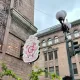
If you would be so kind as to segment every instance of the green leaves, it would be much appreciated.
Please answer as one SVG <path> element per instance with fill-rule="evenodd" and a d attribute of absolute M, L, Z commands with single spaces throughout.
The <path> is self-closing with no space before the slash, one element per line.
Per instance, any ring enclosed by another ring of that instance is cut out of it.
<path fill-rule="evenodd" d="M 31 74 L 30 75 L 30 80 L 39 80 L 38 76 L 39 76 L 44 73 L 44 70 L 40 69 L 37 69 L 37 71 L 32 70 Z"/>
<path fill-rule="evenodd" d="M 3 63 L 2 64 L 2 70 L 5 71 L 7 70 L 7 66 Z"/>
<path fill-rule="evenodd" d="M 0 77 L 2 78 L 4 76 L 13 76 L 11 77 L 16 79 L 14 80 L 23 80 L 21 78 L 17 77 L 15 73 L 11 70 L 10 71 L 4 63 L 2 63 L 2 72 L 0 72 Z"/>
<path fill-rule="evenodd" d="M 42 74 L 48 74 L 51 78 L 51 80 L 56 80 L 54 79 L 61 80 L 62 80 L 62 78 L 56 74 L 54 73 L 49 73 L 48 71 L 36 68 L 38 69 L 35 71 L 33 69 L 30 75 L 30 79 L 28 80 L 39 80 L 39 78 L 38 77 Z"/>
<path fill-rule="evenodd" d="M 62 80 L 62 78 L 54 73 L 50 73 L 47 71 L 43 70 L 40 68 L 35 68 L 38 70 L 34 71 L 33 69 L 30 75 L 29 74 L 30 78 L 29 80 L 39 80 L 39 78 L 38 77 L 42 75 L 45 75 L 46 72 L 51 78 L 51 80 L 56 80 L 54 79 Z M 14 78 L 16 80 L 23 80 L 17 76 L 12 70 L 8 69 L 6 65 L 3 63 L 2 64 L 2 72 L 0 72 L 0 78 L 2 78 L 4 76 L 12 76 L 12 78 Z"/>
<path fill-rule="evenodd" d="M 56 74 L 55 73 L 51 73 L 50 75 L 52 80 L 59 79 L 57 80 L 62 80 L 62 78 Z"/>

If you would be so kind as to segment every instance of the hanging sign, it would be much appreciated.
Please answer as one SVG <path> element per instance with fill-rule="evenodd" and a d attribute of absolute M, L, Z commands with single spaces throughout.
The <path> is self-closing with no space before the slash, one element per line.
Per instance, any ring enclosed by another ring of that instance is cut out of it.
<path fill-rule="evenodd" d="M 24 43 L 23 52 L 23 60 L 25 63 L 29 63 L 34 61 L 38 58 L 39 54 L 39 40 L 37 39 L 38 38 L 33 35 L 32 35 L 28 37 L 30 38 L 28 40 L 27 38 L 25 45 Z"/>

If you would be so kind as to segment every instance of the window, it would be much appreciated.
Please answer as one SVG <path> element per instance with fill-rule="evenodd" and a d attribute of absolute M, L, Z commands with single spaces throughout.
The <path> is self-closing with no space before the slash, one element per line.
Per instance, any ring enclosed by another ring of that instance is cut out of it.
<path fill-rule="evenodd" d="M 57 76 L 58 74 L 59 76 L 59 67 L 57 66 L 55 66 Z"/>
<path fill-rule="evenodd" d="M 45 68 L 46 73 L 45 71 L 45 76 L 47 79 L 48 75 L 48 68 Z"/>
<path fill-rule="evenodd" d="M 14 0 L 14 6 L 16 9 L 20 7 L 18 6 L 21 6 L 23 4 L 22 0 Z"/>
<path fill-rule="evenodd" d="M 75 30 L 74 33 L 74 37 L 79 37 L 79 31 Z"/>
<path fill-rule="evenodd" d="M 57 51 L 56 49 L 54 52 L 54 56 L 56 60 L 58 58 Z"/>
<path fill-rule="evenodd" d="M 44 58 L 46 62 L 47 60 L 47 53 L 44 53 Z"/>
<path fill-rule="evenodd" d="M 52 39 L 49 38 L 48 41 L 48 45 L 52 45 Z"/>
<path fill-rule="evenodd" d="M 73 68 L 74 74 L 78 74 L 77 67 L 76 63 L 73 63 Z"/>
<path fill-rule="evenodd" d="M 55 37 L 55 43 L 58 43 L 59 41 L 58 37 Z"/>
<path fill-rule="evenodd" d="M 68 40 L 69 39 L 71 39 L 71 34 L 69 32 L 67 35 Z"/>
<path fill-rule="evenodd" d="M 49 58 L 49 60 L 53 60 L 53 52 L 48 52 Z"/>
<path fill-rule="evenodd" d="M 17 8 L 18 7 L 18 3 L 19 1 L 18 0 L 14 0 L 14 7 Z"/>
<path fill-rule="evenodd" d="M 46 43 L 44 39 L 42 42 L 42 46 L 45 47 L 46 45 Z"/>
<path fill-rule="evenodd" d="M 0 43 L 0 51 L 2 49 L 2 45 Z"/>
<path fill-rule="evenodd" d="M 52 73 L 54 72 L 54 67 L 49 67 L 49 72 Z"/>
<path fill-rule="evenodd" d="M 19 5 L 20 7 L 23 3 L 22 0 L 19 0 Z"/>
<path fill-rule="evenodd" d="M 23 45 L 21 45 L 20 52 L 20 57 L 22 60 L 23 52 Z"/>

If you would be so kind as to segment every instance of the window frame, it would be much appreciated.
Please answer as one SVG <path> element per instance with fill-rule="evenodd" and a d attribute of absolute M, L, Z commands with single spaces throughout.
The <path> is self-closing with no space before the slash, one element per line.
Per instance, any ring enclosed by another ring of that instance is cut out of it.
<path fill-rule="evenodd" d="M 55 59 L 58 59 L 58 54 L 56 49 L 54 52 L 54 55 Z"/>
<path fill-rule="evenodd" d="M 44 39 L 42 42 L 42 47 L 45 47 L 46 45 L 46 41 Z M 45 44 L 45 45 L 44 46 L 44 44 Z"/>
<path fill-rule="evenodd" d="M 48 45 L 52 45 L 52 39 L 50 37 L 48 40 Z"/>
<path fill-rule="evenodd" d="M 56 74 L 59 75 L 59 66 L 55 66 Z"/>
<path fill-rule="evenodd" d="M 45 74 L 45 78 L 48 78 L 48 67 L 46 67 L 45 70 L 46 71 Z"/>
<path fill-rule="evenodd" d="M 59 37 L 55 36 L 54 38 L 54 42 L 57 43 L 59 42 Z"/>
<path fill-rule="evenodd" d="M 44 53 L 44 60 L 47 61 L 48 61 L 47 54 L 48 53 Z"/>
<path fill-rule="evenodd" d="M 71 33 L 67 33 L 67 38 L 70 40 L 72 38 Z"/>
<path fill-rule="evenodd" d="M 21 44 L 20 49 L 20 59 L 22 59 L 23 53 L 23 48 L 24 44 Z"/>
<path fill-rule="evenodd" d="M 49 72 L 52 73 L 54 72 L 54 66 L 50 66 L 52 67 L 49 67 Z M 50 71 L 50 69 L 51 69 L 51 70 Z M 52 71 L 52 69 L 53 69 L 53 70 Z"/>
<path fill-rule="evenodd" d="M 77 64 L 76 63 L 72 63 L 73 67 L 73 70 L 75 75 L 78 74 Z"/>
<path fill-rule="evenodd" d="M 0 52 L 2 49 L 2 44 L 0 44 Z"/>
<path fill-rule="evenodd" d="M 76 38 L 80 36 L 80 34 L 78 30 L 74 30 L 74 37 Z"/>
<path fill-rule="evenodd" d="M 48 58 L 49 60 L 53 60 L 53 52 L 51 51 L 52 52 L 48 52 Z"/>

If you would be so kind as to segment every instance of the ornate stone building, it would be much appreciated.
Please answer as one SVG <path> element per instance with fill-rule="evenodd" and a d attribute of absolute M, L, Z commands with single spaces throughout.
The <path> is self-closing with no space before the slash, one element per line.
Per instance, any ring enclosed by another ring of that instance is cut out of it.
<path fill-rule="evenodd" d="M 56 25 L 54 26 L 49 28 L 38 33 L 38 35 L 37 35 L 40 41 L 40 55 L 39 59 L 35 62 L 33 67 L 34 69 L 34 66 L 38 66 L 40 68 L 47 70 L 49 72 L 53 72 L 61 76 L 62 77 L 66 76 L 70 74 L 69 72 L 69 68 L 67 54 L 66 49 L 65 38 L 63 32 L 61 31 L 61 27 L 60 25 Z M 70 29 L 70 33 L 67 34 L 67 38 L 69 39 L 73 39 L 73 41 L 78 41 L 79 45 L 80 43 L 80 20 L 77 20 L 71 23 L 72 24 L 72 28 Z M 75 80 L 80 80 L 80 54 L 78 54 L 72 57 L 72 62 L 74 74 Z M 43 76 L 40 76 L 40 80 L 51 80 L 49 76 L 47 75 Z"/>
<path fill-rule="evenodd" d="M 37 28 L 34 25 L 34 0 L 0 0 L 0 59 L 4 61 L 3 62 L 7 64 L 8 68 L 12 70 L 19 76 L 24 80 L 29 80 L 28 77 L 28 73 L 29 75 L 32 69 L 32 64 L 27 64 L 23 62 L 21 58 L 22 56 L 22 46 L 23 46 L 25 41 L 29 36 L 30 35 L 31 35 L 37 32 Z M 9 77 L 4 77 L 3 80 L 13 80 Z"/>

